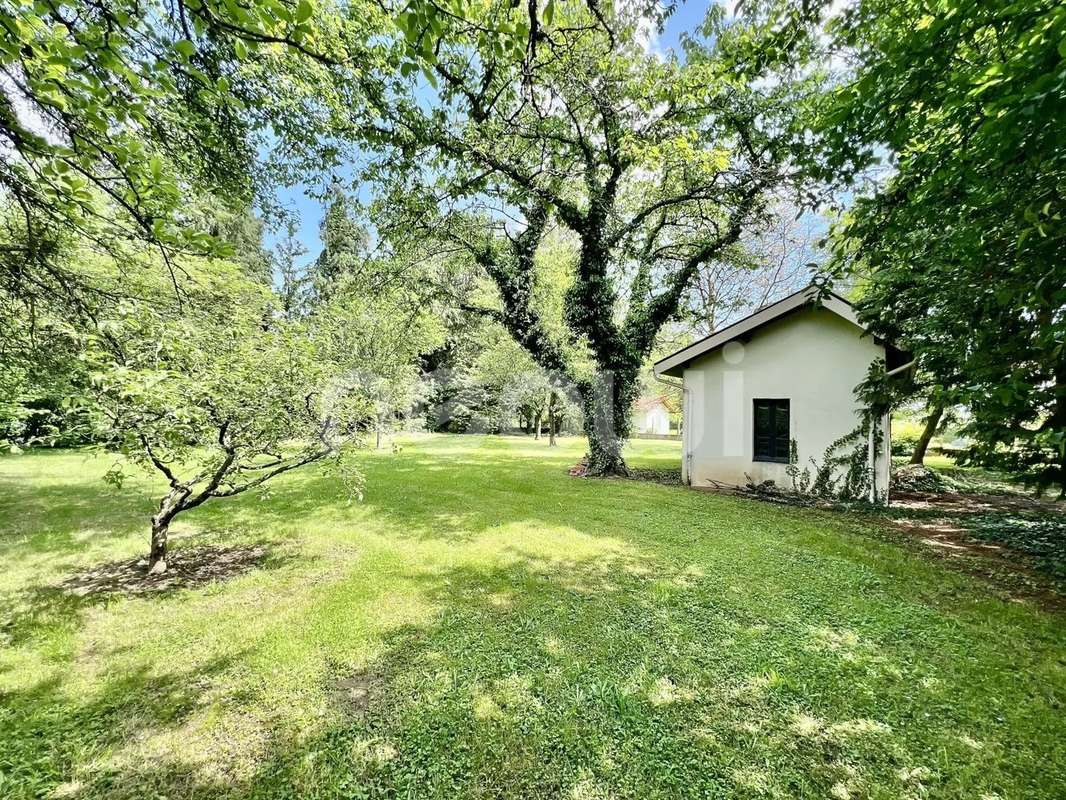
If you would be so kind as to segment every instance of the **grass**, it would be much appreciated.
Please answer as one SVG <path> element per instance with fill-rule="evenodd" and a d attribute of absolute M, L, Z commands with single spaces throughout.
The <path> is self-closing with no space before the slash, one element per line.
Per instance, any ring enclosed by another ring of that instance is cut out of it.
<path fill-rule="evenodd" d="M 1025 603 L 1006 603 L 982 583 L 856 529 L 848 517 L 639 482 L 571 479 L 564 472 L 583 450 L 575 439 L 555 450 L 520 438 L 426 436 L 410 441 L 402 451 L 363 454 L 369 489 L 364 503 L 346 505 L 326 475 L 313 471 L 285 476 L 269 495 L 207 504 L 176 525 L 176 554 L 214 546 L 258 546 L 267 555 L 222 581 L 150 594 L 78 590 L 78 575 L 145 552 L 146 519 L 158 487 L 143 480 L 116 494 L 100 481 L 111 461 L 76 452 L 44 452 L 0 460 L 0 796 L 113 798 L 612 797 L 1056 798 L 1066 796 L 1066 630 L 1060 617 Z M 634 465 L 668 470 L 679 456 L 677 442 L 641 441 L 631 446 Z"/>

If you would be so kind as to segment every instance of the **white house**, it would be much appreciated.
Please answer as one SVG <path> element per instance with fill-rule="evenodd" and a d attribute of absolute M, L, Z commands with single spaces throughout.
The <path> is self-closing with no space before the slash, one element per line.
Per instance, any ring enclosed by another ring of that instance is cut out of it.
<path fill-rule="evenodd" d="M 792 486 L 787 472 L 791 443 L 795 443 L 798 467 L 815 469 L 810 460 L 822 465 L 827 448 L 862 425 L 862 408 L 853 391 L 865 378 L 872 361 L 884 359 L 890 372 L 908 357 L 865 333 L 847 300 L 832 294 L 817 303 L 815 288 L 807 287 L 655 363 L 655 375 L 679 377 L 683 383 L 682 478 L 691 485 L 760 483 L 770 479 L 783 488 Z M 880 420 L 880 441 L 869 435 L 848 442 L 850 453 L 863 446 L 867 465 L 872 466 L 874 496 L 886 498 L 890 464 L 889 421 L 887 415 Z"/>
<path fill-rule="evenodd" d="M 634 403 L 633 416 L 634 426 L 638 434 L 670 435 L 670 417 L 671 409 L 667 398 L 660 396 L 654 397 L 641 397 Z"/>

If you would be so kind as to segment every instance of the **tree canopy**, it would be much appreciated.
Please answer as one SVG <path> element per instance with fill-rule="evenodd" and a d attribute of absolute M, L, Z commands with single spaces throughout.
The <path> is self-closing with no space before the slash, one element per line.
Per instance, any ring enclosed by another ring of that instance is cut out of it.
<path fill-rule="evenodd" d="M 1066 8 L 1055 2 L 888 2 L 864 0 L 841 15 L 831 30 L 833 46 L 858 64 L 853 74 L 824 99 L 818 114 L 823 176 L 833 186 L 855 180 L 887 154 L 892 173 L 875 192 L 862 191 L 843 219 L 835 241 L 835 269 L 860 280 L 859 312 L 872 331 L 914 352 L 921 376 L 948 402 L 966 404 L 973 417 L 966 430 L 976 443 L 969 457 L 980 463 L 1005 466 L 1041 484 L 1066 484 L 1066 234 L 1063 186 L 1066 180 Z"/>
<path fill-rule="evenodd" d="M 232 255 L 233 246 L 199 210 L 209 196 L 214 208 L 241 215 L 254 205 L 268 210 L 275 185 L 336 164 L 340 153 L 338 112 L 356 101 L 347 91 L 356 84 L 333 79 L 355 56 L 351 48 L 370 42 L 384 21 L 370 6 L 357 15 L 325 2 L 274 0 L 243 5 L 212 0 L 181 0 L 177 2 L 110 0 L 100 3 L 70 5 L 27 2 L 4 5 L 0 10 L 0 189 L 18 213 L 8 216 L 0 262 L 0 279 L 11 292 L 26 296 L 79 290 L 57 256 L 55 240 L 76 234 L 82 246 L 110 252 L 132 241 L 156 246 L 164 267 L 173 274 L 179 254 Z"/>
<path fill-rule="evenodd" d="M 800 284 L 813 261 L 809 221 L 829 200 L 842 207 L 823 279 L 854 284 L 859 314 L 872 333 L 915 354 L 912 382 L 890 388 L 969 408 L 970 459 L 1007 466 L 1041 485 L 1066 484 L 1066 290 L 1063 203 L 1066 174 L 1066 10 L 1052 1 L 860 0 L 840 11 L 829 1 L 746 3 L 732 16 L 718 4 L 665 55 L 649 46 L 674 6 L 585 0 L 434 2 L 107 0 L 89 4 L 16 3 L 0 9 L 0 420 L 12 442 L 50 441 L 87 426 L 94 439 L 163 474 L 171 488 L 155 522 L 162 542 L 172 515 L 200 502 L 260 486 L 256 479 L 333 455 L 342 439 L 391 426 L 425 397 L 431 425 L 496 431 L 522 419 L 575 417 L 563 384 L 577 388 L 592 475 L 626 473 L 622 449 L 648 360 L 663 348 Z M 297 183 L 325 201 L 314 260 L 274 194 Z M 262 238 L 283 222 L 286 234 L 268 251 Z"/>
<path fill-rule="evenodd" d="M 772 61 L 740 67 L 761 29 L 758 24 L 725 26 L 721 9 L 712 8 L 700 35 L 685 39 L 685 59 L 657 57 L 641 44 L 661 20 L 655 6 L 548 3 L 544 8 L 495 2 L 444 13 L 428 3 L 398 16 L 408 47 L 399 78 L 387 81 L 372 118 L 362 126 L 368 146 L 384 151 L 368 175 L 382 183 L 396 206 L 427 225 L 437 237 L 458 244 L 491 276 L 501 296 L 503 324 L 546 370 L 569 370 L 561 342 L 552 338 L 529 301 L 538 247 L 553 224 L 569 230 L 578 242 L 577 260 L 564 305 L 566 336 L 588 349 L 595 373 L 580 376 L 593 473 L 625 472 L 620 446 L 627 436 L 639 370 L 662 326 L 675 315 L 700 266 L 723 254 L 748 229 L 760 225 L 772 192 L 799 180 L 796 153 L 801 144 L 792 124 L 793 109 L 809 89 L 811 80 Z"/>

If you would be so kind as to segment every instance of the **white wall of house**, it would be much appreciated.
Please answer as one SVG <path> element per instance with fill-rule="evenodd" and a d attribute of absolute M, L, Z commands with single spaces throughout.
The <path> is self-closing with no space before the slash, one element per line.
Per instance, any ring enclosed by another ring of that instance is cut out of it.
<path fill-rule="evenodd" d="M 668 435 L 670 431 L 669 413 L 664 404 L 658 403 L 649 408 L 636 411 L 638 433 L 643 433 L 661 435 Z"/>
<path fill-rule="evenodd" d="M 683 371 L 685 398 L 683 442 L 685 479 L 698 486 L 718 482 L 744 486 L 749 476 L 756 482 L 771 480 L 781 486 L 791 486 L 786 464 L 754 460 L 754 399 L 788 399 L 790 403 L 789 436 L 796 440 L 800 467 L 809 466 L 812 455 L 821 464 L 826 450 L 837 439 L 855 429 L 861 423 L 861 409 L 853 390 L 865 377 L 872 360 L 885 357 L 885 349 L 854 324 L 825 308 L 808 308 L 791 313 L 752 332 L 749 342 L 734 341 L 689 363 Z M 876 459 L 876 486 L 879 493 L 887 487 L 890 465 L 887 417 L 883 422 L 884 439 Z"/>

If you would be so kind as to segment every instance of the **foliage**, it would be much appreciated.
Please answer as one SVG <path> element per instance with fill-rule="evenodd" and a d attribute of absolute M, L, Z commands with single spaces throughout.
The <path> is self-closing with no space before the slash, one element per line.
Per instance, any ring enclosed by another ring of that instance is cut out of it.
<path fill-rule="evenodd" d="M 62 269 L 91 291 L 75 296 L 58 312 L 56 298 L 39 310 L 28 333 L 20 330 L 20 312 L 37 309 L 23 297 L 0 293 L 4 305 L 0 323 L 20 335 L 5 341 L 5 379 L 19 385 L 36 380 L 39 394 L 50 388 L 40 376 L 62 375 L 54 389 L 70 429 L 125 457 L 124 464 L 159 472 L 169 485 L 152 520 L 152 566 L 165 572 L 168 527 L 176 516 L 209 500 L 261 489 L 276 475 L 327 458 L 354 495 L 359 493 L 360 477 L 348 468 L 342 452 L 372 428 L 380 430 L 412 405 L 419 356 L 437 342 L 439 326 L 431 308 L 420 302 L 418 282 L 393 280 L 372 291 L 365 286 L 346 288 L 355 278 L 343 275 L 335 283 L 342 291 L 331 301 L 293 307 L 292 297 L 278 298 L 267 285 L 249 277 L 245 265 L 183 258 L 171 279 L 145 251 L 127 250 L 122 263 L 84 250 L 74 250 Z M 28 397 L 14 396 L 18 422 L 21 443 L 32 443 L 25 420 Z M 364 276 L 371 285 L 393 268 L 389 262 L 374 262 L 375 276 Z M 109 477 L 119 486 L 127 474 L 118 468 Z M 71 417 L 83 423 L 87 434 L 69 426 Z"/>
<path fill-rule="evenodd" d="M 869 440 L 871 415 L 864 415 L 864 419 L 857 427 L 838 438 L 827 447 L 820 462 L 813 456 L 809 456 L 809 466 L 800 467 L 797 440 L 791 439 L 788 465 L 785 471 L 790 480 L 792 491 L 796 494 L 843 501 L 868 500 L 870 496 L 871 483 L 874 479 L 870 464 Z M 875 429 L 874 446 L 879 453 L 883 438 L 878 425 Z M 879 503 L 883 500 L 887 493 L 886 487 L 873 487 Z"/>
<path fill-rule="evenodd" d="M 921 436 L 925 425 L 916 421 L 899 421 L 893 420 L 892 425 L 891 444 L 892 456 L 899 456 L 909 455 L 913 452 Z"/>
<path fill-rule="evenodd" d="M 906 492 L 922 492 L 941 493 L 954 490 L 957 486 L 951 479 L 940 472 L 923 465 L 907 464 L 894 469 L 892 473 L 891 487 L 893 491 Z"/>
<path fill-rule="evenodd" d="M 0 448 L 15 450 L 40 444 L 59 445 L 83 444 L 88 441 L 83 419 L 64 406 L 64 398 L 87 386 L 87 376 L 67 338 L 55 329 L 50 320 L 34 315 L 27 319 L 25 308 L 0 292 Z"/>
<path fill-rule="evenodd" d="M 280 312 L 288 318 L 298 318 L 306 314 L 310 300 L 310 279 L 305 265 L 298 263 L 309 251 L 299 239 L 297 222 L 291 219 L 286 222 L 284 235 L 275 245 L 272 259 L 277 268 L 278 275 L 277 288 Z"/>
<path fill-rule="evenodd" d="M 535 438 L 540 438 L 542 422 L 546 424 L 553 443 L 555 433 L 559 431 L 565 420 L 574 421 L 580 417 L 579 399 L 571 386 L 559 376 L 552 376 L 537 368 L 533 368 L 513 375 L 503 387 L 498 400 L 501 417 L 501 428 L 507 428 L 506 420 L 518 416 L 527 427 L 527 433 L 531 429 Z"/>
<path fill-rule="evenodd" d="M 337 283 L 346 277 L 353 277 L 364 271 L 369 254 L 369 233 L 357 218 L 357 208 L 354 202 L 337 183 L 333 183 L 326 199 L 325 213 L 320 226 L 320 237 L 324 246 L 310 270 L 312 289 L 320 300 L 328 300 L 335 290 Z"/>
<path fill-rule="evenodd" d="M 423 387 L 419 370 L 419 357 L 442 344 L 445 333 L 435 310 L 422 302 L 421 288 L 414 282 L 395 281 L 372 289 L 353 276 L 342 277 L 333 282 L 332 300 L 318 305 L 308 320 L 309 334 L 318 345 L 315 358 L 324 363 L 339 366 L 368 402 L 378 445 L 383 434 L 388 433 L 411 416 L 422 399 Z M 388 273 L 389 266 L 368 262 L 366 270 L 382 267 L 376 274 Z M 365 275 L 363 279 L 373 283 L 374 277 Z"/>
<path fill-rule="evenodd" d="M 792 438 L 789 444 L 789 460 L 785 472 L 789 476 L 791 483 L 791 490 L 799 494 L 806 494 L 811 487 L 812 474 L 810 468 L 806 466 L 801 470 L 799 464 L 798 443 L 796 439 Z"/>
<path fill-rule="evenodd" d="M 211 499 L 229 497 L 259 487 L 277 475 L 315 461 L 333 457 L 346 481 L 358 492 L 358 475 L 343 470 L 342 448 L 365 427 L 371 405 L 364 386 L 353 373 L 353 365 L 367 363 L 354 344 L 365 331 L 344 323 L 330 324 L 316 319 L 314 324 L 270 318 L 271 295 L 260 286 L 246 281 L 235 267 L 217 263 L 183 266 L 190 284 L 183 289 L 184 304 L 178 309 L 165 285 L 153 284 L 150 270 L 136 300 L 120 300 L 115 306 L 102 308 L 93 327 L 71 324 L 67 329 L 88 369 L 91 386 L 80 398 L 106 448 L 123 454 L 130 464 L 160 472 L 170 485 L 152 522 L 152 569 L 166 570 L 167 530 L 174 517 Z M 117 469 L 109 478 L 119 486 L 125 473 Z M 104 280 L 117 278 L 113 271 L 106 271 Z M 349 356 L 338 357 L 341 347 Z"/>
<path fill-rule="evenodd" d="M 421 229 L 467 254 L 496 284 L 502 309 L 488 308 L 546 371 L 567 372 L 581 386 L 593 473 L 625 472 L 620 447 L 627 436 L 639 372 L 662 326 L 675 316 L 700 267 L 718 257 L 762 221 L 769 192 L 797 176 L 788 163 L 802 143 L 791 127 L 792 108 L 811 83 L 788 65 L 765 65 L 749 74 L 735 67 L 754 45 L 754 26 L 725 26 L 720 10 L 711 9 L 701 35 L 685 38 L 685 57 L 661 59 L 641 46 L 640 38 L 661 24 L 663 10 L 656 4 L 528 4 L 493 2 L 444 11 L 429 3 L 412 5 L 396 19 L 406 43 L 400 82 L 389 82 L 363 128 L 368 148 L 387 150 L 367 174 L 380 185 L 400 229 Z M 564 304 L 565 335 L 560 342 L 532 304 L 539 244 L 556 224 L 576 239 L 577 256 Z M 577 375 L 564 348 L 572 342 L 585 349 L 595 370 Z"/>
<path fill-rule="evenodd" d="M 1030 513 L 980 514 L 967 529 L 967 534 L 983 541 L 1003 544 L 1033 557 L 1043 570 L 1060 580 L 1066 580 L 1066 516 L 1059 514 L 1042 515 Z"/>
<path fill-rule="evenodd" d="M 1066 148 L 1061 121 L 1066 114 L 1066 8 L 1053 0 L 924 3 L 917 0 L 864 0 L 842 14 L 831 29 L 833 46 L 857 65 L 855 73 L 826 98 L 818 119 L 824 177 L 834 183 L 854 178 L 887 150 L 894 171 L 874 193 L 860 196 L 844 219 L 835 239 L 835 268 L 863 280 L 858 311 L 873 332 L 915 353 L 920 376 L 945 390 L 947 403 L 964 403 L 973 414 L 965 432 L 975 441 L 971 461 L 1010 470 L 1041 487 L 1066 484 L 1066 278 L 1063 182 L 1066 171 Z"/>
<path fill-rule="evenodd" d="M 169 273 L 180 253 L 231 255 L 242 261 L 240 230 L 252 205 L 269 208 L 274 184 L 330 168 L 343 151 L 333 132 L 355 98 L 353 85 L 340 82 L 343 66 L 358 53 L 368 63 L 375 58 L 363 45 L 383 28 L 383 16 L 369 6 L 349 15 L 327 0 L 265 0 L 243 4 L 206 0 L 107 0 L 99 3 L 67 5 L 33 2 L 6 3 L 0 11 L 0 182 L 0 201 L 18 213 L 22 234 L 5 236 L 0 278 L 14 294 L 48 296 L 82 290 L 52 244 L 65 236 L 79 236 L 78 246 L 113 254 L 134 242 L 155 245 Z M 203 197 L 211 197 L 222 224 L 202 212 Z M 262 262 L 247 266 L 261 276 Z"/>
<path fill-rule="evenodd" d="M 859 426 L 840 437 L 827 447 L 820 464 L 811 456 L 811 465 L 815 468 L 810 489 L 815 496 L 827 498 L 832 497 L 843 500 L 862 500 L 869 496 L 872 477 L 869 455 L 869 431 L 870 419 L 866 418 Z M 875 434 L 875 448 L 879 446 L 880 431 Z M 882 487 L 878 494 L 884 496 L 887 487 Z"/>
<path fill-rule="evenodd" d="M 273 257 L 263 246 L 264 221 L 249 209 L 230 211 L 214 197 L 202 198 L 187 214 L 187 224 L 206 233 L 216 241 L 218 249 L 228 254 L 227 260 L 239 265 L 246 277 L 253 281 L 269 286 L 273 283 Z"/>
<path fill-rule="evenodd" d="M 580 411 L 571 404 L 573 390 L 563 376 L 544 371 L 493 316 L 467 310 L 485 303 L 484 279 L 459 269 L 460 280 L 454 280 L 453 264 L 431 281 L 449 280 L 451 289 L 441 299 L 442 316 L 446 319 L 446 341 L 440 349 L 423 361 L 423 377 L 427 386 L 425 411 L 429 428 L 436 431 L 492 433 L 511 432 L 517 421 L 525 432 L 533 432 L 534 405 L 540 408 L 543 415 L 549 404 L 548 387 L 558 387 L 555 414 L 557 426 L 564 426 L 569 433 L 580 429 Z M 558 289 L 538 284 L 539 307 L 549 309 Z"/>

